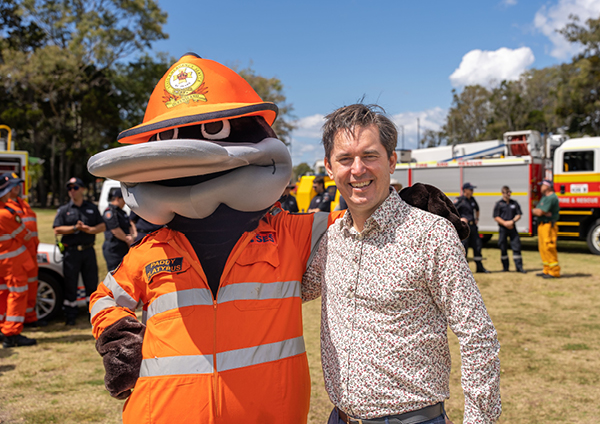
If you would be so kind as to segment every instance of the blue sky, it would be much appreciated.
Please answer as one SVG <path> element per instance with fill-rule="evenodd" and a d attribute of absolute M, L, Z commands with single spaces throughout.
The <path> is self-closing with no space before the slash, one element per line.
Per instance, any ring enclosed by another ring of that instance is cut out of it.
<path fill-rule="evenodd" d="M 576 14 L 583 20 L 600 15 L 600 0 L 573 0 L 411 1 L 319 1 L 307 0 L 300 2 L 223 0 L 208 2 L 172 0 L 159 0 L 160 7 L 170 15 L 164 29 L 170 38 L 154 44 L 153 51 L 165 51 L 177 58 L 189 51 L 230 66 L 251 67 L 261 76 L 280 78 L 288 101 L 292 104 L 299 128 L 293 134 L 291 151 L 294 164 L 305 162 L 311 164 L 324 155 L 319 136 L 323 116 L 338 107 L 353 103 L 364 96 L 367 103 L 377 103 L 384 107 L 396 124 L 404 128 L 405 148 L 415 148 L 417 138 L 417 117 L 423 134 L 424 129 L 438 129 L 443 123 L 452 99 L 451 89 L 474 83 L 492 86 L 503 79 L 514 79 L 526 69 L 541 68 L 570 60 L 578 47 L 565 42 L 555 30 L 564 27 L 570 14 Z"/>

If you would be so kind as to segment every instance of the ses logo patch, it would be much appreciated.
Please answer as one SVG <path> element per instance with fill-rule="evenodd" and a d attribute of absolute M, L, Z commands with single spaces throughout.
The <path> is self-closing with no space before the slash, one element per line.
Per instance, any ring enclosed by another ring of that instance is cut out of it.
<path fill-rule="evenodd" d="M 274 233 L 268 233 L 264 232 L 266 233 L 259 233 L 255 235 L 255 236 L 251 241 L 251 243 L 269 243 L 276 244 L 275 236 Z"/>
<path fill-rule="evenodd" d="M 145 273 L 148 281 L 155 275 L 162 272 L 167 272 L 171 273 L 175 272 L 179 272 L 183 270 L 183 257 L 179 257 L 175 258 L 170 258 L 157 261 L 151 263 L 145 266 Z"/>

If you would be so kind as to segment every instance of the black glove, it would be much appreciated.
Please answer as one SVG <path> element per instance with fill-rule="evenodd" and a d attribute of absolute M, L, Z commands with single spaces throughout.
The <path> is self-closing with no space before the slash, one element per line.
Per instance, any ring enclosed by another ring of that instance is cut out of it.
<path fill-rule="evenodd" d="M 410 205 L 448 219 L 454 226 L 461 240 L 468 238 L 469 234 L 469 228 L 468 224 L 461 220 L 455 205 L 451 201 L 443 192 L 434 186 L 420 183 L 416 183 L 410 187 L 405 187 L 399 194 L 402 199 Z"/>
<path fill-rule="evenodd" d="M 145 325 L 132 317 L 125 317 L 107 327 L 96 341 L 96 348 L 102 357 L 105 369 L 105 386 L 110 395 L 118 399 L 127 399 L 139 376 L 142 359 L 142 347 Z"/>

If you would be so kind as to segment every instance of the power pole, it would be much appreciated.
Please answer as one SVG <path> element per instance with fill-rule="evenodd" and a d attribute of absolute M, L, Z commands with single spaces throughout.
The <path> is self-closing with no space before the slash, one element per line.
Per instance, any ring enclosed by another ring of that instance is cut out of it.
<path fill-rule="evenodd" d="M 420 118 L 417 118 L 417 148 L 420 149 Z"/>

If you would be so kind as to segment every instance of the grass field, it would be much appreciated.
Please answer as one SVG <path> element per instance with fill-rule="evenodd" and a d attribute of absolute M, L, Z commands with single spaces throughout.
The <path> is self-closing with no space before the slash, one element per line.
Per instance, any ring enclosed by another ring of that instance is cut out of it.
<path fill-rule="evenodd" d="M 493 239 L 484 250 L 485 266 L 494 273 L 485 275 L 476 274 L 476 279 L 490 314 L 498 331 L 501 345 L 501 388 L 503 404 L 501 423 L 595 423 L 600 422 L 600 293 L 600 257 L 589 254 L 584 243 L 559 243 L 559 258 L 564 278 L 548 281 L 535 276 L 541 267 L 535 239 L 525 239 L 523 255 L 525 268 L 529 274 L 502 273 L 498 250 Z M 38 345 L 28 348 L 0 349 L 0 423 L 23 423 L 32 424 L 119 423 L 123 402 L 111 398 L 103 387 L 103 365 L 95 349 L 90 327 L 83 310 L 75 328 L 66 329 L 60 320 L 41 330 L 26 331 L 26 335 L 38 338 Z M 310 423 L 325 423 L 331 406 L 323 387 L 319 351 L 320 304 L 316 301 L 304 305 L 305 336 L 312 381 Z M 462 422 L 463 397 L 460 382 L 460 356 L 456 338 L 450 333 L 453 368 L 451 379 L 451 397 L 446 405 L 454 424 Z M 54 239 L 50 230 L 55 211 L 38 211 L 42 241 L 53 243 Z M 101 234 L 96 244 L 102 279 L 106 271 L 100 248 L 103 238 Z"/>

